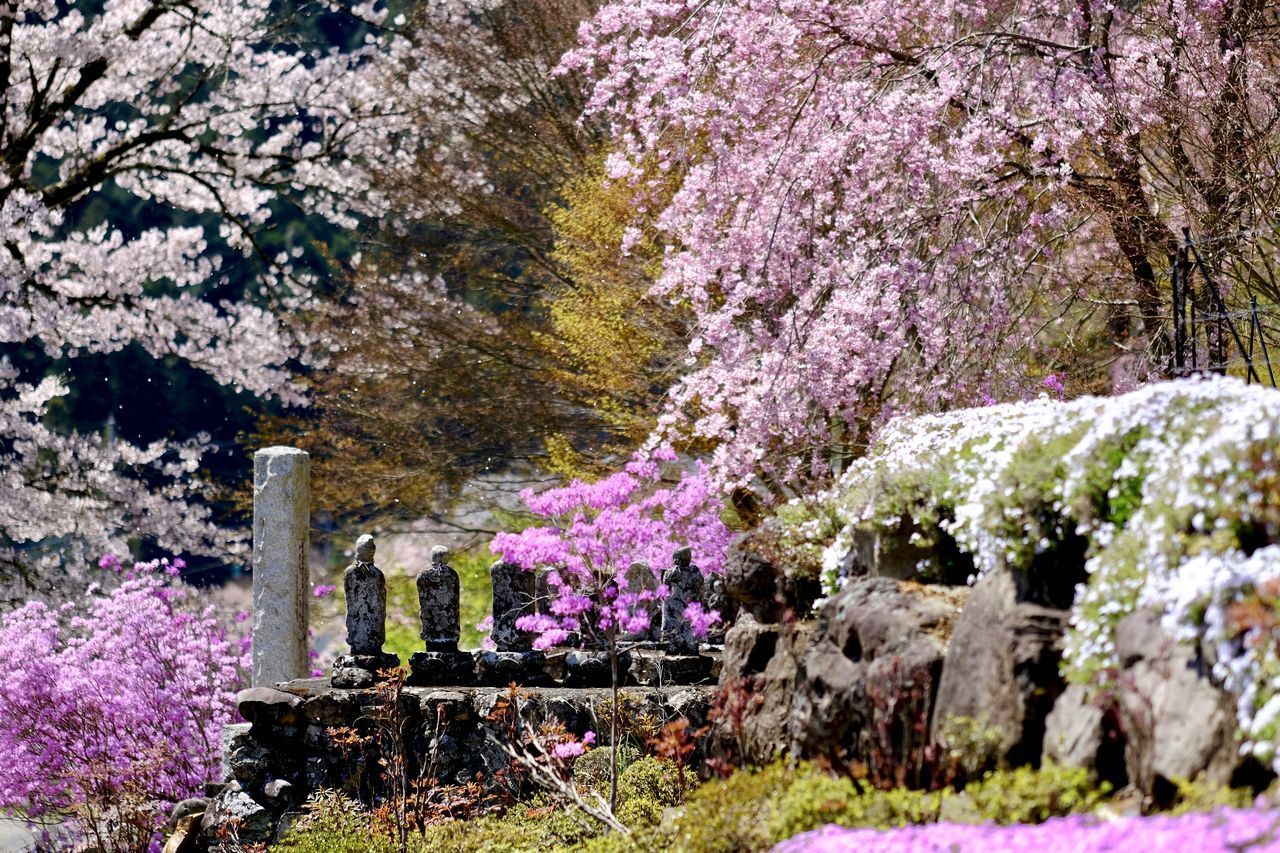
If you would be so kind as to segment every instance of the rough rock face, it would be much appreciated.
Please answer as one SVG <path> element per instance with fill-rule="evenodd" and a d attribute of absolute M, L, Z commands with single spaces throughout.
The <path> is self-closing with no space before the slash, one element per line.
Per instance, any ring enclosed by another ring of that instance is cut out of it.
<path fill-rule="evenodd" d="M 927 729 L 930 699 L 940 671 L 948 635 L 965 591 L 946 587 L 933 587 L 885 578 L 856 580 L 825 603 L 819 614 L 811 642 L 800 657 L 788 729 L 793 752 L 803 755 L 831 755 L 843 752 L 846 757 L 866 761 L 876 749 L 876 723 L 887 714 L 911 713 L 920 716 L 919 724 Z M 902 699 L 914 695 L 914 707 L 908 711 Z"/>
<path fill-rule="evenodd" d="M 1014 766 L 1039 762 L 1042 755 L 1045 720 L 1065 685 L 1059 671 L 1062 638 L 1067 622 L 1067 611 L 1024 600 L 1013 570 L 999 569 L 985 575 L 977 582 L 955 627 L 938 688 L 933 725 L 934 739 L 945 733 L 953 718 L 968 718 L 1000 737 L 1002 754 L 995 756 Z"/>
<path fill-rule="evenodd" d="M 1159 787 L 1178 779 L 1201 778 L 1209 784 L 1227 784 L 1241 762 L 1235 735 L 1236 724 L 1234 704 L 1229 696 L 1209 680 L 1205 666 L 1188 646 L 1174 641 L 1161 630 L 1157 614 L 1141 611 L 1123 619 L 1116 630 L 1116 648 L 1123 670 L 1119 680 L 1119 709 L 1126 728 L 1126 764 L 1131 781 L 1148 794 L 1160 795 Z"/>
<path fill-rule="evenodd" d="M 727 724 L 719 725 L 716 734 L 722 750 L 732 749 L 748 761 L 764 764 L 787 750 L 789 741 L 788 727 L 796 686 L 799 657 L 807 646 L 813 629 L 813 623 L 799 623 L 789 626 L 759 623 L 748 614 L 743 614 L 726 634 L 721 684 L 734 693 L 732 699 L 746 702 L 750 710 L 738 730 Z"/>
<path fill-rule="evenodd" d="M 761 623 L 779 622 L 796 615 L 802 616 L 810 612 L 821 591 L 815 570 L 790 573 L 783 571 L 776 556 L 778 534 L 766 526 L 738 536 L 732 543 L 727 554 L 723 581 L 724 593 L 735 603 L 728 609 L 748 613 Z"/>
<path fill-rule="evenodd" d="M 1207 667 L 1190 646 L 1176 642 L 1163 632 L 1156 613 L 1139 611 L 1124 618 L 1117 627 L 1116 650 L 1121 666 L 1113 694 L 1090 700 L 1087 686 L 1071 685 L 1056 703 L 1046 723 L 1044 757 L 1067 765 L 1093 767 L 1105 778 L 1127 780 L 1160 802 L 1172 795 L 1176 780 L 1198 779 L 1214 785 L 1257 780 L 1235 778 L 1243 771 L 1253 769 L 1263 776 L 1271 775 L 1238 755 L 1234 701 L 1208 677 Z"/>
<path fill-rule="evenodd" d="M 228 851 L 239 848 L 239 844 L 265 843 L 272 838 L 276 822 L 272 814 L 244 791 L 233 781 L 212 801 L 200 820 L 201 835 L 212 841 L 210 851 L 222 851 L 220 840 L 234 838 L 240 843 L 225 847 Z"/>
<path fill-rule="evenodd" d="M 1045 723 L 1043 758 L 1065 766 L 1080 767 L 1096 767 L 1104 742 L 1104 719 L 1107 711 L 1102 704 L 1088 701 L 1088 688 L 1079 684 L 1070 684 L 1057 700 Z"/>

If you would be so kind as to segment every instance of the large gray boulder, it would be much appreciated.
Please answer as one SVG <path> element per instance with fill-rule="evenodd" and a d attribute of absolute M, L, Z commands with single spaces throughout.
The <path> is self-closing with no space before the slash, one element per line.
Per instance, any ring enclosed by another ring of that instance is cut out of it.
<path fill-rule="evenodd" d="M 933 722 L 933 738 L 942 741 L 961 724 L 980 727 L 996 745 L 991 759 L 1012 765 L 1035 764 L 1041 760 L 1046 718 L 1065 686 L 1060 670 L 1062 637 L 1067 623 L 1068 611 L 1021 599 L 1027 588 L 1008 567 L 989 571 L 976 583 L 954 630 L 939 683 Z"/>
<path fill-rule="evenodd" d="M 1116 630 L 1116 649 L 1122 668 L 1118 681 L 1118 704 L 1126 735 L 1126 764 L 1130 780 L 1146 793 L 1160 798 L 1175 781 L 1197 779 L 1212 785 L 1227 785 L 1242 761 L 1238 749 L 1234 703 L 1229 695 L 1210 680 L 1206 667 L 1189 645 L 1176 642 L 1161 629 L 1158 614 L 1141 610 L 1122 619 Z"/>
<path fill-rule="evenodd" d="M 800 658 L 788 728 L 793 753 L 804 756 L 833 755 L 869 762 L 902 745 L 877 742 L 877 723 L 889 721 L 927 730 L 933 685 L 937 683 L 949 634 L 967 589 L 923 585 L 886 578 L 855 580 L 821 607 L 811 642 Z"/>

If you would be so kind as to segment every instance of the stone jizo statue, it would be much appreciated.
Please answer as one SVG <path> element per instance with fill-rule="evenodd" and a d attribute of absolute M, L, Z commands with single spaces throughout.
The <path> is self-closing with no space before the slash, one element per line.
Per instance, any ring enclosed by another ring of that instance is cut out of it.
<path fill-rule="evenodd" d="M 372 536 L 365 534 L 358 538 L 355 549 L 355 561 L 344 571 L 344 586 L 347 608 L 346 620 L 347 640 L 353 655 L 380 655 L 385 642 L 386 596 L 386 584 L 384 575 L 374 563 L 375 545 Z"/>

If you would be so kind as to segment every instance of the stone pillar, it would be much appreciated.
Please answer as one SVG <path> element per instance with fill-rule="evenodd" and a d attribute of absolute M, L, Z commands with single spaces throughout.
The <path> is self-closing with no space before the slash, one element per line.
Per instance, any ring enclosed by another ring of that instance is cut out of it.
<path fill-rule="evenodd" d="M 278 446 L 258 450 L 254 455 L 253 616 L 252 685 L 262 687 L 308 675 L 307 625 L 308 620 L 309 577 L 307 559 L 309 539 L 309 454 L 296 448 Z"/>
<path fill-rule="evenodd" d="M 669 651 L 679 654 L 688 654 L 696 652 L 699 640 L 694 636 L 691 625 L 684 616 L 684 611 L 688 604 L 701 599 L 704 584 L 700 570 L 691 564 L 691 549 L 682 547 L 673 554 L 674 566 L 664 572 L 663 581 L 668 588 L 668 596 L 663 602 L 661 639 Z"/>
<path fill-rule="evenodd" d="M 448 564 L 449 550 L 443 546 L 437 546 L 432 549 L 431 564 L 417 575 L 416 584 L 420 609 L 421 636 L 427 650 L 411 654 L 409 684 L 416 686 L 434 686 L 439 685 L 462 686 L 471 684 L 474 680 L 475 661 L 470 653 L 457 650 L 460 633 L 460 584 L 458 574 Z"/>
<path fill-rule="evenodd" d="M 493 592 L 493 614 L 491 636 L 496 651 L 481 652 L 476 661 L 476 678 L 481 685 L 504 686 L 513 683 L 529 686 L 549 684 L 550 679 L 545 670 L 546 657 L 543 652 L 532 649 L 532 638 L 530 634 L 517 628 L 515 624 L 520 617 L 533 614 L 536 582 L 534 572 L 525 570 L 514 564 L 499 561 L 490 568 Z"/>
<path fill-rule="evenodd" d="M 500 561 L 491 566 L 491 574 L 493 601 L 493 613 L 491 637 L 498 651 L 523 651 L 531 648 L 531 639 L 528 633 L 516 628 L 516 620 L 523 616 L 532 614 L 535 589 L 535 577 L 533 572 L 526 571 L 517 565 Z"/>

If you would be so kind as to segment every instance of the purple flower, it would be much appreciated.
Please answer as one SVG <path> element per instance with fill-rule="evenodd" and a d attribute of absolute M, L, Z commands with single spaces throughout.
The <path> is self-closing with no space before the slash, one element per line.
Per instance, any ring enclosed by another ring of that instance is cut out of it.
<path fill-rule="evenodd" d="M 580 756 L 595 743 L 596 737 L 595 732 L 587 731 L 581 741 L 568 740 L 555 745 L 551 751 L 556 758 L 565 759 Z"/>
<path fill-rule="evenodd" d="M 324 598 L 330 595 L 336 591 L 336 585 L 319 584 L 314 587 L 313 592 L 313 596 L 316 598 Z"/>

